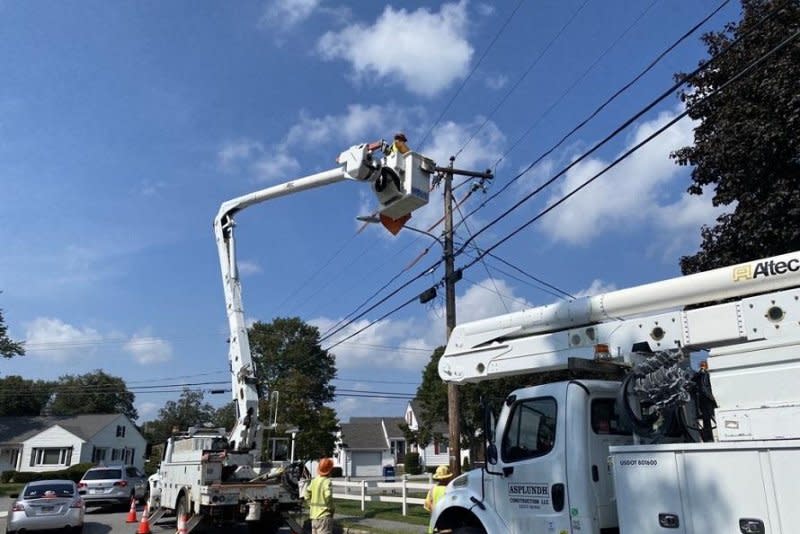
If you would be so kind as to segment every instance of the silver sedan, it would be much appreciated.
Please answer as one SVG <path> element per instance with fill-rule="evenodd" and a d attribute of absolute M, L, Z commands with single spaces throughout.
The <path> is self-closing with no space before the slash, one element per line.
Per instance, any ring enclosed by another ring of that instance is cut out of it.
<path fill-rule="evenodd" d="M 68 528 L 77 533 L 82 532 L 84 522 L 85 504 L 78 492 L 77 484 L 70 480 L 42 480 L 28 483 L 12 503 L 7 520 L 7 532 L 44 530 Z"/>

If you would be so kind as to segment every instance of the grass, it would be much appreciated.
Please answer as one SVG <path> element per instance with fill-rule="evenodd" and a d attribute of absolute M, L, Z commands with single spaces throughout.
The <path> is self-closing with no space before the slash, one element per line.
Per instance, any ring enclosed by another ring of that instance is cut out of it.
<path fill-rule="evenodd" d="M 365 503 L 365 511 L 361 512 L 361 506 L 359 501 L 346 500 L 339 500 L 335 500 L 336 513 L 349 516 L 388 520 L 418 525 L 427 525 L 431 516 L 421 505 L 407 505 L 407 516 L 402 516 L 402 505 L 398 503 L 372 502 Z"/>
<path fill-rule="evenodd" d="M 12 493 L 18 493 L 23 489 L 24 484 L 20 483 L 4 483 L 0 485 L 0 496 L 7 496 Z"/>

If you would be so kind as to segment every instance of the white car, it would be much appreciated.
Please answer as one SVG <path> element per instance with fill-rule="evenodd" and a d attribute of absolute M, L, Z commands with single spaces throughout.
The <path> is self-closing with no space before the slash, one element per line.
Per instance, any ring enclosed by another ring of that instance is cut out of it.
<path fill-rule="evenodd" d="M 27 484 L 13 502 L 7 518 L 7 533 L 26 532 L 41 530 L 60 529 L 68 529 L 78 533 L 82 532 L 84 523 L 85 504 L 78 491 L 77 485 L 72 480 L 42 480 L 31 482 Z"/>

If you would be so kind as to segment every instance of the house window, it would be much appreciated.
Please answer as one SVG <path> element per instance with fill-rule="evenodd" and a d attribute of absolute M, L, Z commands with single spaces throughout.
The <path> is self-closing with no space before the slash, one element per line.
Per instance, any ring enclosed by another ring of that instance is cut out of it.
<path fill-rule="evenodd" d="M 441 442 L 439 439 L 434 439 L 434 454 L 448 454 L 448 442 L 442 438 Z"/>
<path fill-rule="evenodd" d="M 118 425 L 116 428 L 116 437 L 123 437 L 124 439 L 126 432 L 126 427 L 123 425 Z"/>
<path fill-rule="evenodd" d="M 15 470 L 18 468 L 18 464 L 20 451 L 18 448 L 9 448 L 5 449 L 0 449 L 0 463 L 4 463 L 10 467 Z"/>
<path fill-rule="evenodd" d="M 135 449 L 133 448 L 127 448 L 125 449 L 124 450 L 124 463 L 127 464 L 133 464 Z"/>
<path fill-rule="evenodd" d="M 111 460 L 114 461 L 118 461 L 121 459 L 122 455 L 122 449 L 118 449 L 114 448 L 115 449 L 111 449 L 112 454 L 111 455 Z"/>
<path fill-rule="evenodd" d="M 105 462 L 107 458 L 107 454 L 108 450 L 107 448 L 100 448 L 96 447 L 93 449 L 92 462 L 98 464 Z"/>
<path fill-rule="evenodd" d="M 31 466 L 65 465 L 66 466 L 71 464 L 72 447 L 66 448 L 34 448 L 31 457 Z"/>
<path fill-rule="evenodd" d="M 398 461 L 404 457 L 405 453 L 405 444 L 406 446 L 405 440 L 391 440 L 391 452 L 394 457 Z"/>

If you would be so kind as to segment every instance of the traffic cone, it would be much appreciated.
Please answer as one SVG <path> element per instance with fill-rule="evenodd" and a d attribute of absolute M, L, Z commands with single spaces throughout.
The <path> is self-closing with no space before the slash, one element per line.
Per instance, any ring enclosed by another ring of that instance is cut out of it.
<path fill-rule="evenodd" d="M 135 497 L 132 497 L 131 500 L 130 510 L 129 511 L 126 519 L 126 523 L 137 523 L 136 510 L 136 504 Z"/>
<path fill-rule="evenodd" d="M 187 534 L 187 516 L 188 515 L 184 514 L 178 518 L 177 525 L 177 534 Z"/>
<path fill-rule="evenodd" d="M 151 534 L 149 523 L 149 504 L 146 504 L 139 523 L 139 525 L 136 534 Z"/>

